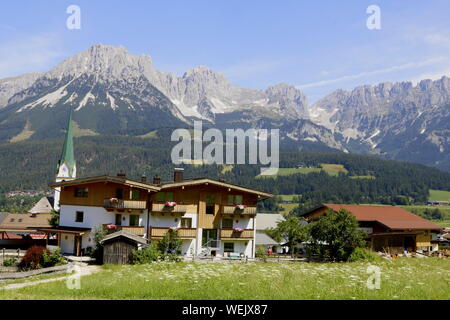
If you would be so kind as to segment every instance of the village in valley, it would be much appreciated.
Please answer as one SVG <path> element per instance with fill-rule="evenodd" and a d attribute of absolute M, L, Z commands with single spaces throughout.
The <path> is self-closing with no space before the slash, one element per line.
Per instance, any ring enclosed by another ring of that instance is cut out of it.
<path fill-rule="evenodd" d="M 0 2 L 0 229 L 0 303 L 18 315 L 43 313 L 45 302 L 76 300 L 117 301 L 145 300 L 145 309 L 170 318 L 248 318 L 275 319 L 300 314 L 313 299 L 312 311 L 347 314 L 354 309 L 330 307 L 318 308 L 316 303 L 331 300 L 381 301 L 383 314 L 392 314 L 383 301 L 412 300 L 450 300 L 450 33 L 450 1 L 380 1 L 376 4 L 360 1 L 144 1 L 15 1 Z M 39 307 L 21 308 L 2 300 L 39 301 Z M 403 317 L 418 310 L 418 306 L 391 305 Z M 115 302 L 111 309 L 97 304 L 87 312 L 115 313 L 119 306 Z M 443 308 L 426 308 L 440 313 Z"/>
<path fill-rule="evenodd" d="M 68 272 L 73 265 L 86 269 L 85 274 L 102 272 L 98 265 L 139 265 L 169 261 L 184 263 L 193 268 L 204 268 L 200 262 L 212 263 L 223 262 L 238 268 L 244 265 L 272 262 L 277 265 L 296 264 L 300 268 L 312 261 L 369 261 L 376 265 L 376 261 L 405 259 L 426 261 L 430 259 L 447 259 L 450 255 L 450 229 L 438 225 L 397 206 L 333 204 L 325 203 L 312 209 L 298 217 L 287 214 L 258 212 L 258 202 L 272 198 L 273 194 L 205 177 L 185 179 L 183 168 L 173 168 L 173 181 L 162 181 L 157 175 L 150 179 L 144 176 L 137 180 L 129 178 L 123 171 L 114 176 L 107 175 L 79 178 L 75 158 L 76 148 L 73 141 L 73 122 L 70 114 L 63 147 L 54 182 L 48 184 L 55 194 L 43 197 L 26 213 L 0 213 L 0 241 L 1 253 L 0 282 L 14 287 L 14 280 L 41 274 Z M 327 247 L 327 241 L 348 242 L 340 247 Z M 428 206 L 446 206 L 442 201 L 429 201 Z M 332 239 L 332 232 L 343 233 L 345 238 Z M 325 226 L 326 218 L 335 226 Z M 323 219 L 323 230 L 313 227 L 320 225 Z M 329 232 L 321 237 L 317 233 Z"/>

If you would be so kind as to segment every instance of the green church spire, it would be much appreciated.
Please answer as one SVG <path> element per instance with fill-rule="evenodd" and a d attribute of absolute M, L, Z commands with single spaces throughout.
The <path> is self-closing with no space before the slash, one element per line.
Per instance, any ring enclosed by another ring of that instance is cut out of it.
<path fill-rule="evenodd" d="M 76 165 L 74 153 L 73 138 L 73 126 L 72 122 L 73 110 L 70 111 L 70 112 L 64 144 L 60 160 L 59 159 L 58 167 L 57 178 L 76 178 Z"/>

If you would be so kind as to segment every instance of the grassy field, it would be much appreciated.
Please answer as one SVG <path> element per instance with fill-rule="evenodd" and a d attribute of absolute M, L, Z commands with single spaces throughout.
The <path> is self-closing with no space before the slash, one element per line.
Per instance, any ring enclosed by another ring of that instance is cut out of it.
<path fill-rule="evenodd" d="M 349 173 L 348 172 L 344 167 L 343 165 L 337 164 L 321 164 L 321 168 L 280 168 L 278 171 L 277 175 L 271 176 L 257 176 L 257 178 L 262 178 L 260 177 L 269 178 L 273 178 L 279 176 L 285 176 L 297 174 L 307 174 L 315 172 L 319 172 L 324 171 L 328 174 L 332 176 L 336 176 L 341 172 L 345 174 Z"/>
<path fill-rule="evenodd" d="M 430 193 L 429 200 L 445 201 L 449 201 L 450 203 L 450 191 L 434 190 L 430 190 Z"/>
<path fill-rule="evenodd" d="M 285 209 L 284 210 L 284 211 L 279 212 L 279 213 L 284 215 L 289 214 L 290 211 L 294 209 L 298 206 L 299 206 L 299 204 L 293 203 L 286 204 L 282 203 L 278 204 Z"/>
<path fill-rule="evenodd" d="M 240 263 L 164 263 L 136 266 L 104 266 L 100 272 L 82 278 L 80 290 L 71 290 L 66 287 L 65 281 L 52 282 L 19 289 L 4 291 L 0 290 L 0 299 L 215 299 L 373 299 L 384 299 L 388 300 L 403 299 L 450 299 L 450 259 L 429 258 L 425 259 L 404 258 L 391 261 L 382 260 L 373 264 L 381 268 L 381 288 L 377 290 L 369 290 L 366 284 L 369 277 L 367 270 L 367 263 Z"/>
<path fill-rule="evenodd" d="M 367 179 L 371 180 L 376 179 L 376 177 L 371 175 L 367 175 L 363 176 L 350 176 L 351 179 Z"/>

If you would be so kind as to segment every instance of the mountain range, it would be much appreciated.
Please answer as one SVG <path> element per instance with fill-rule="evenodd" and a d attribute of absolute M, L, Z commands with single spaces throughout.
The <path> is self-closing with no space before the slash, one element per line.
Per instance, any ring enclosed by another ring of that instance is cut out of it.
<path fill-rule="evenodd" d="M 420 163 L 450 171 L 450 78 L 446 77 L 433 81 L 424 79 L 415 85 L 410 82 L 390 83 L 360 86 L 351 91 L 338 90 L 312 104 L 308 102 L 307 97 L 295 86 L 283 83 L 274 85 L 264 90 L 257 90 L 239 87 L 232 84 L 221 74 L 202 66 L 187 71 L 181 76 L 159 71 L 148 55 L 133 56 L 125 48 L 105 45 L 96 45 L 67 59 L 46 73 L 36 73 L 0 80 L 0 144 L 60 137 L 65 127 L 69 108 L 75 110 L 74 117 L 79 135 L 120 135 L 143 136 L 161 128 L 189 127 L 195 119 L 201 119 L 208 125 L 222 128 L 280 128 L 282 146 L 296 150 L 325 150 L 374 155 L 386 158 Z"/>

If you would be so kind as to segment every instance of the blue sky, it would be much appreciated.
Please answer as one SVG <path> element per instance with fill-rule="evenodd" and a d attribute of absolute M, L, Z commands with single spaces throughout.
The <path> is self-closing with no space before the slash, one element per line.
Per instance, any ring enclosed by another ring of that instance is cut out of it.
<path fill-rule="evenodd" d="M 417 80 L 427 78 L 435 79 L 445 74 L 450 76 L 450 0 L 377 1 L 373 0 L 319 1 L 282 0 L 278 1 L 197 0 L 135 1 L 96 0 L 92 1 L 16 0 L 0 2 L 0 78 L 36 71 L 47 71 L 65 58 L 84 50 L 96 43 L 123 45 L 133 54 L 150 54 L 157 68 L 181 75 L 188 69 L 198 65 L 205 65 L 218 72 L 222 72 L 236 85 L 260 89 L 283 81 L 297 86 L 313 101 L 339 88 L 350 89 L 359 85 L 391 81 Z M 67 30 L 66 25 L 66 8 L 73 3 L 81 8 L 81 30 Z M 369 30 L 366 26 L 367 6 L 377 4 L 381 10 L 381 30 Z"/>

